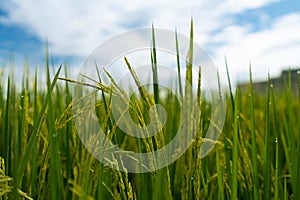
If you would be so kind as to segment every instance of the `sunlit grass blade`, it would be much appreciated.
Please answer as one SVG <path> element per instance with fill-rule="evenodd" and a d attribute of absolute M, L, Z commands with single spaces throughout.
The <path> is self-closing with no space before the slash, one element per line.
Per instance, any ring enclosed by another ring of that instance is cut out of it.
<path fill-rule="evenodd" d="M 264 199 L 269 200 L 271 197 L 271 178 L 270 173 L 271 175 L 270 160 L 271 154 L 270 147 L 271 143 L 270 138 L 270 77 L 268 74 L 268 81 L 267 96 L 266 109 L 265 113 L 266 117 L 265 122 L 266 120 L 266 125 L 264 139 L 263 161 L 263 183 L 264 195 Z"/>
<path fill-rule="evenodd" d="M 61 171 L 61 163 L 59 154 L 58 137 L 55 127 L 55 114 L 53 108 L 52 91 L 49 68 L 48 53 L 48 49 L 46 49 L 46 73 L 47 91 L 48 113 L 47 117 L 48 137 L 49 144 L 50 158 L 51 165 L 50 166 L 50 183 L 51 199 L 64 199 L 63 181 Z M 62 66 L 61 64 L 60 68 L 60 70 Z"/>
<path fill-rule="evenodd" d="M 32 169 L 31 172 L 31 179 L 32 189 L 31 196 L 34 198 L 36 198 L 37 194 L 37 189 L 36 178 L 38 169 L 37 168 L 37 160 L 38 156 L 37 145 L 37 140 L 35 140 L 32 145 L 31 162 Z M 38 90 L 37 86 L 38 82 L 37 78 L 37 69 L 35 70 L 34 83 L 34 105 L 33 110 L 34 108 L 33 124 L 36 124 L 38 121 Z"/>
<path fill-rule="evenodd" d="M 191 19 L 190 28 L 189 48 L 187 53 L 186 60 L 185 88 L 185 94 L 183 99 L 183 103 L 184 109 L 182 115 L 183 113 L 183 119 L 181 123 L 183 123 L 182 127 L 186 134 L 186 135 L 187 136 L 182 139 L 182 143 L 185 144 L 188 142 L 188 139 L 191 135 L 194 123 L 193 116 L 193 94 L 192 87 L 193 83 L 192 79 L 193 59 L 194 48 L 193 47 L 193 38 L 194 32 L 193 23 L 193 19 Z M 182 179 L 181 188 L 182 186 L 181 194 L 181 198 L 186 199 L 190 198 L 189 197 L 190 185 L 190 180 L 192 176 L 193 169 L 190 167 L 192 164 L 192 148 L 185 153 L 185 157 L 183 158 L 184 164 L 182 165 L 185 172 L 185 174 L 182 174 Z"/>
<path fill-rule="evenodd" d="M 190 30 L 190 40 L 188 52 L 186 59 L 186 79 L 187 83 L 191 85 L 192 87 L 192 75 L 193 59 L 193 41 L 194 43 L 193 38 L 194 32 L 193 23 L 193 19 L 191 19 Z"/>
<path fill-rule="evenodd" d="M 178 39 L 177 30 L 175 30 L 175 34 L 176 46 L 176 57 L 177 65 L 178 77 L 178 81 L 179 93 L 181 97 L 183 96 L 183 92 L 181 78 L 181 72 L 180 59 L 179 44 Z"/>
<path fill-rule="evenodd" d="M 60 77 L 57 79 L 67 81 L 73 83 L 74 83 L 85 86 L 93 88 L 97 90 L 100 90 L 104 92 L 109 94 L 114 92 L 111 88 L 107 87 L 100 83 L 95 84 L 85 83 L 87 82 L 82 82 L 74 80 L 68 78 L 64 78 Z"/>
<path fill-rule="evenodd" d="M 225 58 L 225 63 L 227 75 L 227 79 L 229 88 L 230 97 L 232 108 L 232 110 L 236 109 L 234 107 L 235 104 L 234 103 L 233 91 L 232 88 L 231 81 L 229 73 L 228 65 L 226 57 Z"/>
<path fill-rule="evenodd" d="M 298 134 L 296 155 L 297 155 L 295 176 L 297 177 L 296 184 L 298 187 L 300 184 L 300 129 L 298 125 Z M 300 69 L 300 67 L 297 71 L 298 89 L 298 102 L 300 106 Z M 300 191 L 297 189 L 295 192 L 295 199 L 300 199 Z M 299 107 L 297 111 L 298 116 L 298 120 L 300 120 L 300 107 Z"/>
<path fill-rule="evenodd" d="M 287 188 L 287 181 L 285 176 L 284 181 L 284 200 L 287 200 L 288 199 Z"/>
<path fill-rule="evenodd" d="M 230 148 L 229 140 L 226 139 L 226 137 L 230 137 L 229 136 L 228 134 L 225 138 L 223 142 L 224 142 L 225 155 L 226 163 L 226 171 L 228 175 L 228 181 L 231 186 L 232 183 L 232 173 L 231 166 L 232 152 Z M 227 74 L 228 83 L 229 87 L 229 91 L 231 103 L 232 109 L 231 107 L 231 112 L 230 114 L 228 109 L 227 111 L 227 115 L 232 114 L 234 118 L 234 100 L 232 91 L 230 78 L 229 75 L 228 67 L 226 58 L 225 57 L 225 62 Z M 232 126 L 232 121 L 229 125 Z M 230 128 L 231 129 L 233 127 L 231 127 Z"/>
<path fill-rule="evenodd" d="M 222 162 L 220 158 L 219 151 L 220 151 L 218 147 L 217 146 L 216 153 L 216 163 L 218 184 L 218 199 L 220 200 L 224 200 L 225 198 L 224 193 L 225 195 L 224 190 L 224 183 L 223 170 L 221 164 L 222 166 Z"/>
<path fill-rule="evenodd" d="M 293 99 L 293 95 L 292 80 L 291 69 L 289 69 L 288 75 L 287 98 L 288 124 L 288 132 L 289 143 L 291 163 L 290 162 L 291 172 L 290 170 L 291 175 L 291 179 L 293 191 L 295 192 L 300 189 L 298 189 L 297 180 L 297 175 L 296 177 L 297 171 L 297 156 L 296 141 L 294 127 L 294 122 Z"/>
<path fill-rule="evenodd" d="M 71 179 L 73 173 L 72 170 L 73 161 L 71 149 L 72 145 L 72 140 L 69 138 L 72 138 L 72 122 L 70 121 L 68 121 L 64 132 L 64 139 L 66 155 L 66 179 L 69 180 Z M 69 84 L 66 80 L 65 85 L 65 107 L 69 108 L 68 107 L 72 101 L 72 98 L 69 86 Z M 65 194 L 66 199 L 69 199 L 71 196 L 70 187 L 68 184 L 66 188 L 67 192 Z M 65 77 L 68 77 L 68 69 L 67 65 L 64 65 Z M 65 116 L 67 119 L 72 118 L 71 114 L 67 114 L 69 115 Z"/>
<path fill-rule="evenodd" d="M 238 154 L 239 143 L 238 139 L 239 129 L 239 90 L 237 87 L 235 97 L 235 104 L 234 111 L 235 109 L 234 116 L 233 137 L 233 141 L 232 160 L 232 174 L 231 193 L 231 198 L 232 200 L 236 200 L 237 199 L 238 185 L 238 158 L 239 152 Z"/>
<path fill-rule="evenodd" d="M 108 104 L 109 103 L 106 98 L 105 95 L 105 94 L 101 89 L 101 94 L 103 99 L 104 107 L 106 114 L 109 115 L 109 111 Z M 99 68 L 96 62 L 95 65 L 97 73 L 99 83 L 102 84 L 101 76 L 100 75 Z M 111 129 L 112 127 L 112 121 L 110 117 L 109 116 L 108 124 L 108 128 Z"/>
<path fill-rule="evenodd" d="M 45 98 L 42 105 L 41 110 L 37 118 L 37 122 L 35 123 L 33 127 L 32 132 L 29 139 L 22 157 L 20 161 L 20 163 L 18 167 L 18 173 L 17 171 L 16 181 L 18 184 L 19 185 L 22 178 L 28 162 L 30 156 L 32 152 L 33 147 L 36 142 L 39 131 L 41 127 L 42 123 L 45 118 L 46 114 L 46 110 L 48 105 L 48 98 Z M 55 85 L 59 75 L 61 68 L 61 66 L 60 66 L 56 73 L 52 82 L 51 83 L 51 90 L 53 89 Z M 51 95 L 51 93 L 47 93 L 47 97 L 49 95 Z"/>
<path fill-rule="evenodd" d="M 251 151 L 252 160 L 253 176 L 253 199 L 258 200 L 259 198 L 259 186 L 258 171 L 257 156 L 256 143 L 255 124 L 254 108 L 255 109 L 254 103 L 253 84 L 252 77 L 252 73 L 251 66 L 249 67 L 250 81 L 250 91 L 249 96 L 250 94 L 250 111 L 251 119 L 250 117 L 251 123 L 251 142 L 252 146 Z"/>
<path fill-rule="evenodd" d="M 275 171 L 274 177 L 275 175 L 274 191 L 274 195 L 275 199 L 279 199 L 280 189 L 281 182 L 280 181 L 279 167 L 280 163 L 279 152 L 279 130 L 277 130 L 276 125 L 279 123 L 277 114 L 276 113 L 276 106 L 275 95 L 274 86 L 271 82 L 270 89 L 271 91 L 270 102 L 272 106 L 273 119 L 272 119 L 274 123 L 273 124 L 272 129 L 273 127 L 273 132 L 275 132 Z"/>
<path fill-rule="evenodd" d="M 7 90 L 6 97 L 5 114 L 3 120 L 4 121 L 3 128 L 4 140 L 6 145 L 4 147 L 4 156 L 6 172 L 6 175 L 11 176 L 11 136 L 9 128 L 9 124 L 10 120 L 9 121 L 10 114 L 9 110 L 10 106 L 10 84 L 10 77 L 8 77 L 7 82 Z"/>
<path fill-rule="evenodd" d="M 152 70 L 153 80 L 154 96 L 154 100 L 157 105 L 159 102 L 159 96 L 158 79 L 157 62 L 156 48 L 155 39 L 155 30 L 153 24 L 152 25 L 152 43 L 151 54 Z"/>

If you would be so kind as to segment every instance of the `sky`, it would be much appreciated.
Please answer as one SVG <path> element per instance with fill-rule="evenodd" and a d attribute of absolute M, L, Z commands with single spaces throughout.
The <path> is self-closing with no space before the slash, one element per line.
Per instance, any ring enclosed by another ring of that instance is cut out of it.
<path fill-rule="evenodd" d="M 262 80 L 266 78 L 269 72 L 271 76 L 279 76 L 282 69 L 300 67 L 300 0 L 213 0 L 209 1 L 199 0 L 158 0 L 146 1 L 142 0 L 110 1 L 89 0 L 85 1 L 65 0 L 47 0 L 43 1 L 33 0 L 22 1 L 18 0 L 1 0 L 0 5 L 0 68 L 7 59 L 10 51 L 19 57 L 29 58 L 31 62 L 43 62 L 45 51 L 45 44 L 47 40 L 51 56 L 56 61 L 67 61 L 71 66 L 78 67 L 97 46 L 109 39 L 121 33 L 140 28 L 149 28 L 153 23 L 156 28 L 172 30 L 176 28 L 179 33 L 189 36 L 190 22 L 192 17 L 194 22 L 194 39 L 207 53 L 218 68 L 222 76 L 225 72 L 225 65 L 224 58 L 226 57 L 231 77 L 236 82 L 242 82 L 248 80 L 250 62 L 252 68 L 252 72 L 255 80 Z"/>

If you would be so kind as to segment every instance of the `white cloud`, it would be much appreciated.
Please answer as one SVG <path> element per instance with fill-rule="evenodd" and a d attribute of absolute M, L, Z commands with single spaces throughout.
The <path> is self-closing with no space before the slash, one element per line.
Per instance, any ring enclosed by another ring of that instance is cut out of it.
<path fill-rule="evenodd" d="M 115 1 L 105 1 L 91 0 L 83 2 L 72 0 L 39 1 L 35 0 L 20 1 L 16 0 L 4 0 L 2 5 L 7 11 L 9 16 L 0 18 L 0 22 L 20 25 L 42 40 L 48 39 L 52 55 L 72 55 L 85 57 L 101 43 L 115 35 L 136 28 L 149 27 L 153 21 L 156 27 L 174 30 L 176 26 L 179 32 L 188 35 L 189 31 L 189 21 L 192 15 L 195 23 L 195 40 L 205 48 L 212 44 L 217 44 L 211 51 L 211 56 L 217 65 L 224 70 L 224 55 L 228 58 L 232 75 L 247 74 L 248 65 L 251 60 L 254 71 L 254 76 L 260 77 L 261 73 L 265 78 L 268 67 L 278 73 L 280 66 L 300 64 L 296 54 L 300 52 L 299 43 L 300 33 L 299 14 L 291 14 L 273 22 L 271 26 L 259 32 L 252 32 L 252 25 L 234 25 L 234 15 L 243 12 L 248 9 L 255 9 L 274 2 L 278 0 L 243 0 L 239 1 L 229 0 L 196 1 L 192 0 L 163 0 L 145 1 L 129 0 L 125 2 Z M 266 21 L 271 20 L 266 16 L 260 16 Z"/>
<path fill-rule="evenodd" d="M 282 67 L 295 66 L 299 67 L 300 63 L 299 55 L 300 49 L 300 13 L 296 14 L 291 14 L 280 18 L 274 21 L 270 27 L 266 27 L 266 29 L 258 32 L 251 32 L 249 27 L 233 26 L 228 27 L 218 34 L 216 36 L 217 40 L 222 40 L 227 42 L 218 48 L 214 58 L 215 62 L 219 65 L 221 69 L 224 69 L 224 54 L 228 59 L 230 71 L 235 80 L 244 80 L 248 78 L 248 73 L 249 63 L 251 63 L 254 76 L 259 79 L 265 79 L 269 71 L 271 75 L 279 74 Z"/>
<path fill-rule="evenodd" d="M 152 21 L 157 27 L 173 29 L 175 26 L 186 29 L 189 25 L 188 22 L 192 14 L 199 25 L 199 31 L 208 32 L 222 25 L 226 19 L 220 21 L 221 17 L 227 13 L 239 11 L 268 3 L 271 0 L 257 0 L 252 3 L 248 1 L 243 1 L 238 4 L 231 0 L 227 1 L 214 0 L 209 3 L 204 3 L 204 1 L 198 1 L 188 0 L 183 2 L 180 0 L 166 0 L 144 1 L 129 0 L 125 2 L 113 1 L 103 1 L 91 0 L 84 3 L 72 0 L 57 1 L 39 1 L 35 0 L 21 1 L 16 0 L 8 1 L 4 1 L 4 6 L 8 12 L 8 18 L 1 20 L 7 23 L 12 23 L 21 25 L 43 40 L 47 38 L 52 48 L 53 53 L 58 54 L 66 54 L 85 55 L 91 51 L 95 46 L 105 39 L 126 30 L 131 28 L 125 27 L 133 24 L 134 28 L 148 27 Z"/>

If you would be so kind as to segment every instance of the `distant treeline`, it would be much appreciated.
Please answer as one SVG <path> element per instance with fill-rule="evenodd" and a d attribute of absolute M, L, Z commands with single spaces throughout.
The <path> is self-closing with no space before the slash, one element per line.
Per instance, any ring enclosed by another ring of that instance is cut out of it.
<path fill-rule="evenodd" d="M 280 77 L 272 78 L 270 80 L 270 87 L 273 88 L 275 93 L 284 91 L 288 86 L 289 88 L 289 73 L 290 75 L 291 86 L 293 93 L 298 94 L 299 89 L 298 87 L 298 83 L 300 80 L 300 70 L 299 68 L 297 69 L 283 70 Z M 253 83 L 253 89 L 254 93 L 259 94 L 266 94 L 268 87 L 268 80 L 264 81 L 256 82 Z M 238 84 L 240 91 L 244 92 L 249 91 L 250 86 L 248 82 L 246 83 L 242 83 Z"/>

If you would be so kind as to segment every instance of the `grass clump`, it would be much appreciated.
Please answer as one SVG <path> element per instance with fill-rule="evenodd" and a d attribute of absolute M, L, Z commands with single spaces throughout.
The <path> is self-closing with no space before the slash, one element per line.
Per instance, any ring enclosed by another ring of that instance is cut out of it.
<path fill-rule="evenodd" d="M 58 84 L 58 78 L 62 76 L 61 65 L 53 77 L 50 77 L 48 55 L 46 61 L 46 89 L 39 89 L 38 74 L 31 78 L 25 72 L 21 87 L 17 89 L 12 73 L 5 82 L 1 76 L 0 85 L 0 199 L 160 199 L 300 199 L 300 194 L 297 189 L 300 182 L 300 118 L 300 96 L 292 93 L 291 76 L 285 87 L 285 90 L 279 93 L 274 91 L 269 83 L 266 95 L 256 94 L 252 87 L 252 74 L 250 69 L 250 90 L 240 92 L 238 87 L 234 95 L 228 73 L 229 92 L 226 97 L 227 103 L 226 121 L 221 136 L 214 149 L 203 160 L 198 156 L 204 134 L 210 122 L 210 102 L 201 99 L 201 73 L 197 74 L 198 78 L 198 90 L 196 94 L 184 87 L 184 83 L 178 82 L 180 96 L 187 98 L 185 102 L 190 109 L 181 113 L 179 103 L 172 92 L 167 91 L 165 96 L 160 95 L 161 88 L 156 84 L 153 85 L 154 93 L 148 91 L 146 87 L 139 87 L 140 94 L 129 97 L 130 103 L 130 115 L 136 123 L 141 126 L 149 123 L 148 109 L 155 103 L 160 103 L 166 110 L 168 117 L 160 133 L 151 138 L 134 138 L 127 135 L 119 129 L 112 116 L 111 99 L 112 93 L 121 90 L 117 84 L 109 87 L 102 84 L 100 75 L 95 87 L 100 90 L 96 104 L 99 122 L 107 137 L 120 146 L 136 152 L 147 152 L 156 150 L 168 143 L 176 134 L 181 115 L 185 115 L 184 127 L 187 133 L 195 126 L 200 127 L 198 133 L 189 149 L 175 162 L 160 170 L 139 174 L 129 173 L 122 163 L 113 163 L 124 168 L 123 172 L 107 167 L 97 160 L 88 152 L 77 135 L 72 112 L 73 103 L 70 88 L 72 80 L 66 79 Z M 191 85 L 192 76 L 193 48 L 191 44 L 187 59 L 186 78 Z M 153 79 L 157 79 L 157 63 L 154 31 L 151 55 Z M 195 108 L 191 100 L 193 96 L 198 99 L 200 116 L 193 122 L 190 115 Z M 139 80 L 129 62 L 126 58 L 127 67 L 138 85 Z M 179 77 L 181 66 L 177 59 Z M 193 26 L 191 26 L 191 42 L 193 35 Z M 65 75 L 67 78 L 67 67 L 65 67 Z M 178 53 L 178 42 L 176 38 L 176 45 Z"/>

